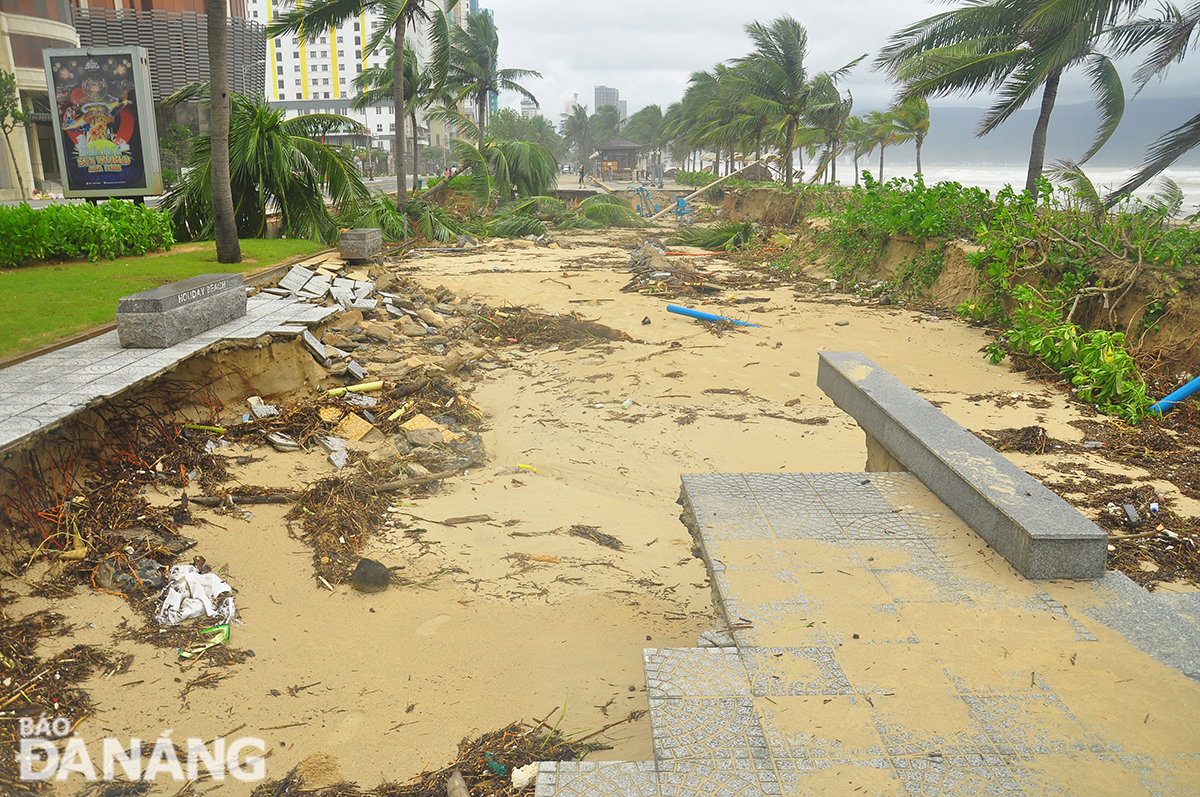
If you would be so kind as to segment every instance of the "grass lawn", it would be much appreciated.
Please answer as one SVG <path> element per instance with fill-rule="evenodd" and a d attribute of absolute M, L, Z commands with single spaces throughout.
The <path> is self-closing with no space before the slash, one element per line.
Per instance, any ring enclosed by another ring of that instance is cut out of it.
<path fill-rule="evenodd" d="M 94 262 L 79 261 L 0 270 L 0 358 L 34 348 L 114 320 L 119 298 L 164 284 L 207 273 L 248 272 L 284 262 L 291 258 L 320 250 L 325 247 L 310 241 L 293 239 L 241 240 L 243 262 L 235 266 L 217 263 L 214 242 L 178 244 L 170 251 Z"/>

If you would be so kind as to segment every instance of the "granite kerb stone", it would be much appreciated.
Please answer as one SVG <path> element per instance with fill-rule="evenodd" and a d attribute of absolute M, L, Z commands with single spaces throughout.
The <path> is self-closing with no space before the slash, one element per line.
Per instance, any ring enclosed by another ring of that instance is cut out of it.
<path fill-rule="evenodd" d="M 1051 491 L 938 410 L 860 352 L 820 352 L 817 384 L 837 405 L 853 417 L 865 433 L 918 478 L 1027 579 L 1063 578 L 1094 579 L 1104 576 L 1108 539 L 1106 533 Z"/>
<path fill-rule="evenodd" d="M 214 295 L 230 291 L 240 292 L 244 295 L 244 282 L 242 273 L 210 274 L 200 275 L 120 298 L 118 302 L 118 314 L 127 313 L 159 313 L 204 300 Z"/>
<path fill-rule="evenodd" d="M 203 275 L 120 298 L 116 317 L 118 338 L 122 348 L 148 348 L 165 349 L 196 335 L 247 315 L 247 299 L 241 273 Z"/>

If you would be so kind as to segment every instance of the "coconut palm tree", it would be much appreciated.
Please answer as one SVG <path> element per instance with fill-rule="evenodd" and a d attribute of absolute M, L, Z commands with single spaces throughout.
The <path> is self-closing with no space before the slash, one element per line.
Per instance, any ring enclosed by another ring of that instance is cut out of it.
<path fill-rule="evenodd" d="M 598 108 L 592 119 L 592 125 L 597 142 L 603 142 L 617 135 L 620 131 L 621 126 L 620 111 L 618 107 L 613 105 L 603 105 Z"/>
<path fill-rule="evenodd" d="M 880 149 L 880 162 L 878 179 L 879 183 L 884 181 L 884 173 L 885 151 L 887 147 L 906 141 L 906 133 L 895 123 L 892 111 L 871 111 L 865 119 L 871 139 Z"/>
<path fill-rule="evenodd" d="M 581 163 L 586 162 L 594 148 L 596 137 L 593 125 L 593 117 L 589 115 L 585 105 L 576 104 L 570 114 L 562 113 L 562 135 L 565 146 L 574 149 L 577 161 Z"/>
<path fill-rule="evenodd" d="M 1088 159 L 1104 145 L 1119 124 L 1125 104 L 1122 82 L 1111 60 L 1096 49 L 1099 40 L 1115 24 L 1144 0 L 967 0 L 963 7 L 929 17 L 894 33 L 875 63 L 900 85 L 901 99 L 918 96 L 927 98 L 959 94 L 970 96 L 980 91 L 995 92 L 998 97 L 979 124 L 978 136 L 992 131 L 1041 92 L 1041 106 L 1033 134 L 1025 190 L 1035 196 L 1043 168 L 1048 126 L 1063 73 L 1074 67 L 1082 67 L 1097 98 L 1100 121 L 1095 138 L 1082 160 Z"/>
<path fill-rule="evenodd" d="M 499 69 L 498 64 L 499 39 L 492 15 L 486 11 L 466 16 L 466 26 L 453 29 L 450 83 L 458 88 L 460 99 L 471 97 L 476 106 L 479 148 L 482 148 L 486 129 L 486 115 L 490 96 L 502 90 L 517 92 L 536 104 L 534 95 L 515 81 L 529 77 L 541 78 L 540 72 L 522 69 Z"/>
<path fill-rule="evenodd" d="M 804 116 L 806 123 L 821 133 L 823 152 L 814 172 L 813 182 L 829 168 L 829 182 L 836 182 L 836 159 L 846 147 L 848 139 L 847 126 L 853 105 L 853 98 L 848 90 L 843 97 L 829 75 L 819 75 L 813 80 L 810 96 Z"/>
<path fill-rule="evenodd" d="M 1147 46 L 1154 47 L 1134 75 L 1139 92 L 1152 77 L 1164 74 L 1171 64 L 1182 61 L 1189 47 L 1196 46 L 1195 36 L 1200 29 L 1200 1 L 1195 1 L 1183 11 L 1170 3 L 1163 3 L 1159 18 L 1136 20 L 1113 30 L 1111 36 L 1119 55 L 1127 55 Z M 1105 205 L 1111 206 L 1124 196 L 1143 185 L 1171 165 L 1185 153 L 1200 145 L 1200 112 L 1177 127 L 1165 133 L 1149 145 L 1141 169 L 1105 198 Z"/>
<path fill-rule="evenodd" d="M 765 25 L 755 21 L 744 28 L 754 43 L 754 50 L 745 57 L 734 59 L 733 64 L 746 67 L 733 78 L 744 82 L 743 106 L 751 113 L 764 115 L 773 120 L 782 133 L 785 183 L 788 188 L 793 187 L 793 153 L 796 137 L 812 89 L 804 62 L 807 52 L 807 31 L 798 21 L 786 14 Z M 860 61 L 862 57 L 827 75 L 835 83 Z"/>
<path fill-rule="evenodd" d="M 928 102 L 921 96 L 910 98 L 893 107 L 892 112 L 892 120 L 907 140 L 912 140 L 916 147 L 916 174 L 922 174 L 922 162 L 921 158 L 923 143 L 928 133 L 930 123 Z"/>
<path fill-rule="evenodd" d="M 210 145 L 209 208 L 211 212 L 218 263 L 238 263 L 242 260 L 231 184 L 229 138 L 231 107 L 227 65 L 228 57 L 227 0 L 206 0 L 206 20 L 212 95 L 209 129 Z"/>
<path fill-rule="evenodd" d="M 312 5 L 304 6 L 298 4 L 295 9 L 279 16 L 278 21 L 267 27 L 264 35 L 269 38 L 296 33 L 303 40 L 338 26 L 369 11 L 374 13 L 378 21 L 363 51 L 369 54 L 381 47 L 389 34 L 394 42 L 404 42 L 409 28 L 420 22 L 429 22 L 434 0 L 317 0 Z M 407 203 L 405 155 L 406 137 L 404 121 L 407 105 L 403 72 L 404 58 L 393 59 L 393 99 L 396 118 L 394 143 L 397 183 L 397 208 L 402 214 Z M 440 26 L 430 25 L 430 36 L 435 50 L 449 44 L 437 40 Z M 457 0 L 445 0 L 444 12 L 448 13 L 457 4 Z M 439 86 L 443 84 L 445 75 L 434 75 L 434 83 Z M 210 6 L 224 0 L 207 0 Z"/>
<path fill-rule="evenodd" d="M 851 116 L 845 123 L 847 142 L 851 148 L 853 155 L 856 187 L 860 184 L 860 178 L 859 159 L 864 156 L 869 155 L 877 144 L 873 137 L 870 125 L 861 117 Z"/>
<path fill-rule="evenodd" d="M 434 10 L 430 15 L 431 37 L 437 44 L 433 49 L 429 63 L 422 68 L 412 47 L 405 46 L 403 70 L 406 102 L 404 111 L 414 132 L 412 161 L 413 167 L 413 189 L 417 190 L 419 183 L 418 171 L 419 139 L 417 133 L 417 111 L 438 105 L 443 106 L 452 104 L 454 98 L 444 83 L 439 84 L 437 78 L 448 71 L 450 58 L 450 36 L 448 19 L 443 12 Z M 380 46 L 386 55 L 385 63 L 378 67 L 369 67 L 355 77 L 353 84 L 358 94 L 352 105 L 359 110 L 375 105 L 394 96 L 395 58 L 395 45 L 391 37 L 386 37 Z"/>
<path fill-rule="evenodd" d="M 290 237 L 335 241 L 339 230 L 338 220 L 324 204 L 327 193 L 338 217 L 353 219 L 370 196 L 359 175 L 351 151 L 320 143 L 316 138 L 338 131 L 365 132 L 356 120 L 333 114 L 309 114 L 285 120 L 285 110 L 269 107 L 264 98 L 233 94 L 229 130 L 231 199 L 234 205 L 235 237 L 266 237 L 268 213 L 280 214 L 283 233 Z M 215 226 L 211 189 L 215 164 L 212 133 L 201 133 L 193 143 L 184 175 L 167 193 L 165 203 L 181 239 L 204 238 L 211 234 Z M 189 99 L 203 99 L 209 92 L 207 84 L 192 84 L 163 102 L 169 106 Z"/>

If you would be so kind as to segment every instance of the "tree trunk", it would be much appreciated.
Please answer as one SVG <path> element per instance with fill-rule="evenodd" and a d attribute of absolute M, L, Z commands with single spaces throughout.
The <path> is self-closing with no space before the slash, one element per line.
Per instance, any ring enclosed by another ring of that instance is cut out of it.
<path fill-rule="evenodd" d="M 393 83 L 394 117 L 396 124 L 394 139 L 394 150 L 397 185 L 397 210 L 403 214 L 407 207 L 407 198 L 405 153 L 406 149 L 405 120 L 405 109 L 404 60 L 403 56 L 406 30 L 406 21 L 402 15 L 395 23 L 394 45 L 396 54 L 393 60 Z"/>
<path fill-rule="evenodd" d="M 210 80 L 211 195 L 217 257 L 218 263 L 238 263 L 242 260 L 232 194 L 229 154 L 229 131 L 231 110 L 228 71 L 228 62 L 226 0 L 206 0 L 207 28 Z"/>
<path fill-rule="evenodd" d="M 1051 72 L 1047 78 L 1044 90 L 1039 117 L 1034 129 L 1025 190 L 1036 200 L 1038 184 L 1043 169 L 1049 120 L 1054 106 L 1062 70 L 1059 68 Z"/>
<path fill-rule="evenodd" d="M 829 182 L 834 183 L 837 181 L 836 170 L 837 147 L 836 146 L 837 142 L 835 140 L 834 145 L 831 151 L 833 153 L 830 162 L 830 178 Z"/>
<path fill-rule="evenodd" d="M 477 105 L 478 143 L 478 149 L 482 155 L 483 150 L 485 131 L 485 123 L 484 116 L 487 99 L 487 92 L 481 89 L 476 105 Z"/>
<path fill-rule="evenodd" d="M 854 158 L 855 185 L 857 188 L 860 184 L 859 164 L 859 158 L 857 153 Z"/>
<path fill-rule="evenodd" d="M 14 151 L 12 147 L 8 129 L 4 128 L 4 135 L 6 146 L 10 154 L 10 156 L 19 185 L 22 202 L 27 201 L 29 197 L 24 188 L 23 182 L 23 178 L 20 167 L 16 159 Z"/>
<path fill-rule="evenodd" d="M 415 108 L 410 115 L 412 127 L 414 132 L 413 153 L 412 157 L 413 165 L 413 191 L 416 192 L 419 188 L 419 164 L 418 160 L 419 140 L 417 130 L 417 120 Z"/>
<path fill-rule="evenodd" d="M 789 119 L 787 123 L 785 137 L 785 188 L 789 189 L 793 187 L 793 155 L 796 123 L 794 119 Z"/>
<path fill-rule="evenodd" d="M 715 150 L 714 155 L 714 177 L 721 177 L 721 167 L 722 163 L 721 154 L 721 149 L 718 145 Z"/>
<path fill-rule="evenodd" d="M 879 182 L 883 184 L 884 157 L 885 145 L 881 144 L 880 149 L 880 159 L 879 178 Z"/>
<path fill-rule="evenodd" d="M 922 172 L 921 154 L 922 152 L 923 138 L 919 136 L 915 139 L 916 147 L 916 174 L 921 176 Z"/>

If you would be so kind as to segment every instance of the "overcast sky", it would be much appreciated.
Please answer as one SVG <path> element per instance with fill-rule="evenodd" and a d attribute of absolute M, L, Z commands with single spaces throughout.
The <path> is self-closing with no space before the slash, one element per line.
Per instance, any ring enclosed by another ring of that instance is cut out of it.
<path fill-rule="evenodd" d="M 908 24 L 953 6 L 921 0 L 833 0 L 729 2 L 725 0 L 604 0 L 587 4 L 576 0 L 481 0 L 481 6 L 492 8 L 501 39 L 500 66 L 537 70 L 543 77 L 522 82 L 541 102 L 542 114 L 556 123 L 574 93 L 593 112 L 593 86 L 602 85 L 618 88 L 631 113 L 648 104 L 658 104 L 664 109 L 683 95 L 690 73 L 747 53 L 751 47 L 743 27 L 751 21 L 767 22 L 784 13 L 791 13 L 809 32 L 808 68 L 813 72 L 835 69 L 865 53 L 870 54 L 843 85 L 854 93 L 856 113 L 887 107 L 893 88 L 869 64 L 892 33 Z M 1145 91 L 1146 96 L 1200 96 L 1200 53 L 1193 53 L 1185 64 L 1174 67 L 1166 83 L 1152 83 Z M 1088 101 L 1087 83 L 1067 78 L 1060 93 L 1059 103 Z M 987 99 L 979 96 L 966 100 L 955 97 L 936 103 L 983 106 Z M 501 106 L 518 108 L 519 95 L 503 94 Z M 1127 76 L 1136 63 L 1122 67 Z"/>

